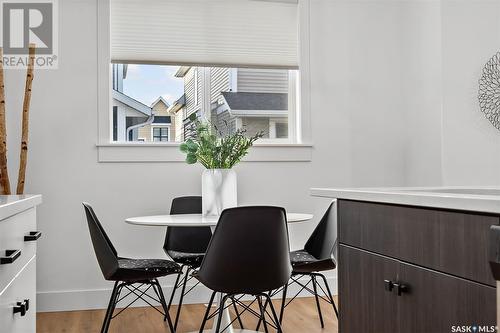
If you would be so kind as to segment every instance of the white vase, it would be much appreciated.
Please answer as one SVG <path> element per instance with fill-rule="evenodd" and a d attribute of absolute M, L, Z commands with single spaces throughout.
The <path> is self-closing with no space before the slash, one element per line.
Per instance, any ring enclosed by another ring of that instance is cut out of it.
<path fill-rule="evenodd" d="M 202 175 L 202 211 L 203 215 L 220 215 L 224 209 L 237 206 L 237 179 L 235 171 L 231 169 L 205 169 Z"/>

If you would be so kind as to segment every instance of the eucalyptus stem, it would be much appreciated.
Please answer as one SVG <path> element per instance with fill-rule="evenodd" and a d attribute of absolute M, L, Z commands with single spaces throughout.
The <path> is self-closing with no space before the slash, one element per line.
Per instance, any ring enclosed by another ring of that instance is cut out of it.
<path fill-rule="evenodd" d="M 228 169 L 240 162 L 242 158 L 248 154 L 248 151 L 255 141 L 263 137 L 263 132 L 259 132 L 247 138 L 245 129 L 237 129 L 231 133 L 228 123 L 224 121 L 226 128 L 226 135 L 216 126 L 209 121 L 200 121 L 195 115 L 191 115 L 190 119 L 193 123 L 195 128 L 193 137 L 188 139 L 180 145 L 180 151 L 186 154 L 186 161 L 188 164 L 201 163 L 206 169 L 214 169 L 221 168 Z"/>

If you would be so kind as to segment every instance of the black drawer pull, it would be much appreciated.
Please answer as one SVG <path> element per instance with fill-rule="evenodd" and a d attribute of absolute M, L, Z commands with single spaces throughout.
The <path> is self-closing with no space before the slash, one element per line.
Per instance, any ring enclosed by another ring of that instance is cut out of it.
<path fill-rule="evenodd" d="M 14 306 L 13 311 L 14 314 L 19 313 L 20 313 L 21 316 L 25 316 L 26 312 L 26 303 L 24 302 L 17 302 L 17 304 L 18 305 Z"/>
<path fill-rule="evenodd" d="M 38 231 L 31 231 L 33 232 L 29 232 L 29 234 L 24 236 L 24 241 L 35 241 L 41 237 L 42 233 Z"/>
<path fill-rule="evenodd" d="M 29 299 L 25 299 L 24 301 L 26 312 L 29 310 L 29 301 L 30 303 Z"/>
<path fill-rule="evenodd" d="M 21 255 L 21 250 L 5 250 L 5 257 L 0 257 L 0 265 L 6 264 L 10 264 L 17 260 Z"/>
<path fill-rule="evenodd" d="M 384 287 L 386 291 L 391 292 L 393 290 L 394 284 L 392 281 L 388 280 L 384 280 Z"/>
<path fill-rule="evenodd" d="M 397 295 L 400 296 L 404 293 L 408 293 L 410 290 L 409 286 L 401 283 L 394 283 L 395 288 L 396 286 L 397 291 Z"/>

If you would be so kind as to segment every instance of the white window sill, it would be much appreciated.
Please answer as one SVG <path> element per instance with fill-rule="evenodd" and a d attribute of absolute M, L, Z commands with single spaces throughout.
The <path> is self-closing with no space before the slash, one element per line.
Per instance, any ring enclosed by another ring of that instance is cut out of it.
<path fill-rule="evenodd" d="M 106 143 L 104 144 L 97 144 L 98 154 L 98 161 L 104 163 L 135 162 L 185 162 L 185 154 L 181 153 L 179 149 L 179 143 Z M 243 162 L 308 162 L 312 160 L 312 156 L 313 144 L 265 143 L 267 144 L 256 144 L 251 148 L 249 153 L 243 160 Z"/>

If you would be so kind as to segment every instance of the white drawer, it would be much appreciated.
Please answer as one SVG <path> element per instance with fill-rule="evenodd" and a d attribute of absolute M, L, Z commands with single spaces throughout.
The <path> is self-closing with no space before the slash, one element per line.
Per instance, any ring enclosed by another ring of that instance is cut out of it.
<path fill-rule="evenodd" d="M 5 333 L 32 333 L 36 332 L 36 256 L 29 260 L 14 279 L 0 295 L 0 332 Z M 19 313 L 14 313 L 14 308 L 18 302 L 24 302 L 29 299 L 29 307 L 23 316 Z"/>
<path fill-rule="evenodd" d="M 4 289 L 5 287 L 20 270 L 36 253 L 36 241 L 25 241 L 24 237 L 30 233 L 36 231 L 36 212 L 35 207 L 27 210 L 0 221 L 0 258 L 6 256 L 6 250 L 20 250 L 21 254 L 13 263 L 0 264 L 0 291 Z"/>

